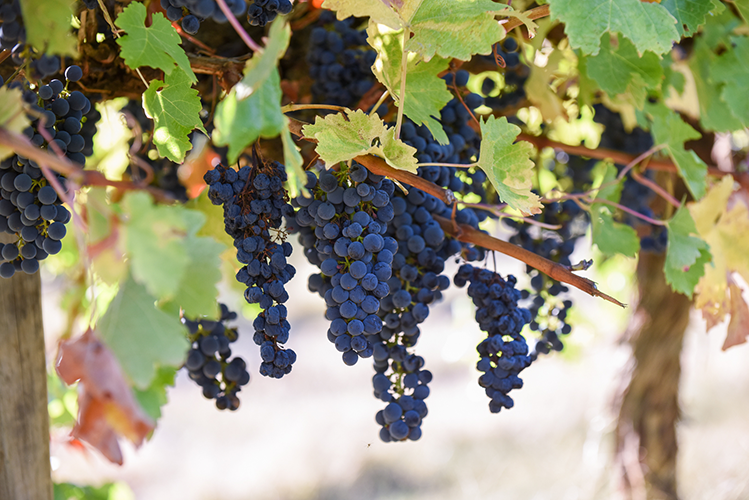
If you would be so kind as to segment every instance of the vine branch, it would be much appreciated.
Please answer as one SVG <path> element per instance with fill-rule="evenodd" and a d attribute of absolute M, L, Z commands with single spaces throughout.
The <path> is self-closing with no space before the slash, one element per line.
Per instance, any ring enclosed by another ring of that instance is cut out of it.
<path fill-rule="evenodd" d="M 555 263 L 517 246 L 490 236 L 466 225 L 458 224 L 452 220 L 433 215 L 446 233 L 463 242 L 470 243 L 511 256 L 544 273 L 558 281 L 563 282 L 580 289 L 590 295 L 600 297 L 621 307 L 626 306 L 613 298 L 597 290 L 595 283 L 585 278 L 575 275 L 566 267 Z M 391 167 L 383 159 L 369 155 L 361 155 L 354 159 L 375 174 L 387 176 L 431 194 L 444 202 L 449 206 L 455 207 L 456 198 L 450 189 L 444 189 L 437 185 L 412 173 Z M 289 117 L 289 127 L 291 132 L 302 139 L 312 142 L 317 142 L 312 139 L 305 137 L 302 132 L 303 123 Z"/>
<path fill-rule="evenodd" d="M 547 275 L 553 279 L 573 286 L 595 297 L 600 297 L 620 307 L 626 307 L 626 305 L 598 290 L 596 285 L 593 281 L 574 274 L 565 266 L 553 262 L 523 248 L 513 244 L 500 240 L 464 224 L 458 224 L 456 229 L 452 221 L 434 214 L 434 219 L 438 222 L 444 231 L 460 241 L 474 244 L 513 257 Z"/>
<path fill-rule="evenodd" d="M 168 203 L 174 202 L 174 198 L 163 190 L 147 187 L 126 181 L 113 181 L 106 178 L 103 173 L 95 170 L 86 170 L 80 165 L 72 162 L 66 158 L 60 158 L 45 150 L 40 149 L 29 142 L 25 136 L 12 132 L 0 126 L 0 144 L 4 145 L 26 158 L 32 159 L 38 163 L 43 163 L 51 169 L 66 176 L 70 180 L 78 185 L 101 186 L 108 186 L 113 187 L 121 191 L 140 190 L 148 191 L 157 201 Z"/>

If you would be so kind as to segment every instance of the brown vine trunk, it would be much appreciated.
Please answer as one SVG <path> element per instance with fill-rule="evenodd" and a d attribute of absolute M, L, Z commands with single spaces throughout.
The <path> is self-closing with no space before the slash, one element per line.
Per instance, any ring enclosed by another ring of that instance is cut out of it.
<path fill-rule="evenodd" d="M 680 357 L 684 333 L 689 320 L 690 301 L 686 296 L 674 293 L 665 281 L 663 270 L 665 256 L 641 253 L 637 271 L 640 296 L 633 322 L 631 342 L 633 349 L 634 365 L 629 383 L 623 396 L 617 426 L 616 457 L 622 480 L 621 489 L 625 498 L 636 500 L 678 500 L 676 469 L 678 445 L 676 427 L 680 414 L 678 395 L 681 368 Z"/>
<path fill-rule="evenodd" d="M 27 500 L 52 500 L 52 485 L 50 473 L 49 424 L 47 409 L 47 395 L 45 353 L 41 306 L 41 286 L 39 273 L 32 275 L 17 273 L 12 279 L 0 279 L 0 499 Z"/>

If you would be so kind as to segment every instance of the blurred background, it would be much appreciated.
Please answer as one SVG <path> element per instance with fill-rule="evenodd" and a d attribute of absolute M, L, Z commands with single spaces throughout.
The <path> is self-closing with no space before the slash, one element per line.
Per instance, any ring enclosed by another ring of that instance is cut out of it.
<path fill-rule="evenodd" d="M 69 444 L 66 424 L 52 428 L 52 460 L 54 481 L 101 487 L 76 490 L 79 498 L 158 500 L 471 499 L 583 500 L 617 498 L 624 464 L 615 461 L 615 430 L 622 395 L 633 365 L 628 333 L 637 300 L 634 260 L 622 258 L 605 260 L 590 251 L 590 240 L 580 241 L 571 261 L 593 257 L 597 264 L 586 273 L 601 289 L 630 305 L 624 310 L 573 289 L 572 332 L 566 339 L 564 352 L 543 356 L 521 374 L 526 385 L 513 393 L 515 408 L 491 415 L 487 398 L 477 382 L 475 345 L 484 337 L 473 319 L 474 308 L 464 289 L 450 287 L 442 302 L 432 307 L 416 349 L 434 375 L 422 437 L 418 442 L 381 443 L 373 415 L 384 406 L 371 393 L 372 366 L 363 360 L 351 368 L 344 365 L 333 345 L 327 342 L 323 300 L 306 291 L 306 279 L 313 270 L 297 250 L 291 259 L 298 272 L 290 284 L 291 347 L 299 354 L 293 372 L 280 381 L 258 376 L 259 354 L 251 339 L 252 309 L 242 309 L 242 297 L 225 283 L 221 300 L 240 313 L 237 323 L 241 336 L 233 350 L 247 361 L 253 379 L 240 396 L 241 406 L 237 412 L 219 412 L 183 371 L 179 373 L 152 438 L 137 450 L 124 442 L 125 463 L 121 468 L 106 461 L 94 450 Z M 721 351 L 726 324 L 707 333 L 699 314 L 691 314 L 681 355 L 680 403 L 682 415 L 677 431 L 679 447 L 677 471 L 681 499 L 749 499 L 749 344 Z M 44 317 L 50 363 L 55 358 L 56 340 L 67 320 L 60 300 L 69 284 L 62 278 L 43 273 Z M 75 395 L 52 382 L 50 412 L 54 422 L 65 422 L 65 415 L 75 414 Z M 501 273 L 518 276 L 520 289 L 528 286 L 524 265 L 498 254 L 495 267 Z"/>

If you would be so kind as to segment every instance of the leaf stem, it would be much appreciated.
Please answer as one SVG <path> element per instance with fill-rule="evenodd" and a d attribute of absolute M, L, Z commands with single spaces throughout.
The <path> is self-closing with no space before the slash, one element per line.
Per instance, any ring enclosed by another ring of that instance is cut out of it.
<path fill-rule="evenodd" d="M 681 203 L 669 193 L 664 189 L 656 183 L 634 171 L 632 171 L 631 175 L 637 182 L 649 188 L 666 200 L 669 203 L 677 209 L 681 207 Z"/>
<path fill-rule="evenodd" d="M 256 43 L 254 41 L 244 29 L 229 8 L 225 1 L 226 0 L 216 0 L 216 2 L 234 29 L 247 46 L 254 52 L 262 52 L 263 48 Z"/>
<path fill-rule="evenodd" d="M 371 109 L 371 111 L 367 114 L 370 114 L 375 113 L 377 109 L 381 106 L 388 96 L 390 95 L 388 90 L 386 89 Z"/>
<path fill-rule="evenodd" d="M 400 89 L 399 102 L 396 125 L 394 136 L 396 140 L 399 139 L 403 118 L 406 88 L 407 66 L 408 60 L 406 48 L 406 44 L 409 31 L 406 27 L 403 30 L 403 46 L 401 66 L 401 76 Z"/>

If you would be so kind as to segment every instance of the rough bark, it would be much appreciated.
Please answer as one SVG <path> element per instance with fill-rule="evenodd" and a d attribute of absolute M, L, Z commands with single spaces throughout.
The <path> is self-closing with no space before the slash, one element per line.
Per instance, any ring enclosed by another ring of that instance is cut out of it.
<path fill-rule="evenodd" d="M 27 500 L 52 500 L 52 484 L 50 474 L 49 430 L 44 342 L 41 306 L 41 286 L 39 273 L 32 275 L 17 273 L 12 279 L 0 279 L 0 499 Z"/>
<path fill-rule="evenodd" d="M 616 457 L 622 480 L 621 491 L 627 499 L 678 500 L 676 469 L 678 447 L 676 429 L 680 414 L 678 395 L 681 368 L 680 357 L 684 333 L 689 320 L 690 301 L 686 296 L 674 293 L 666 283 L 663 270 L 665 256 L 641 253 L 637 269 L 640 297 L 633 321 L 631 340 L 634 364 L 629 383 L 623 395 L 617 427 Z"/>

